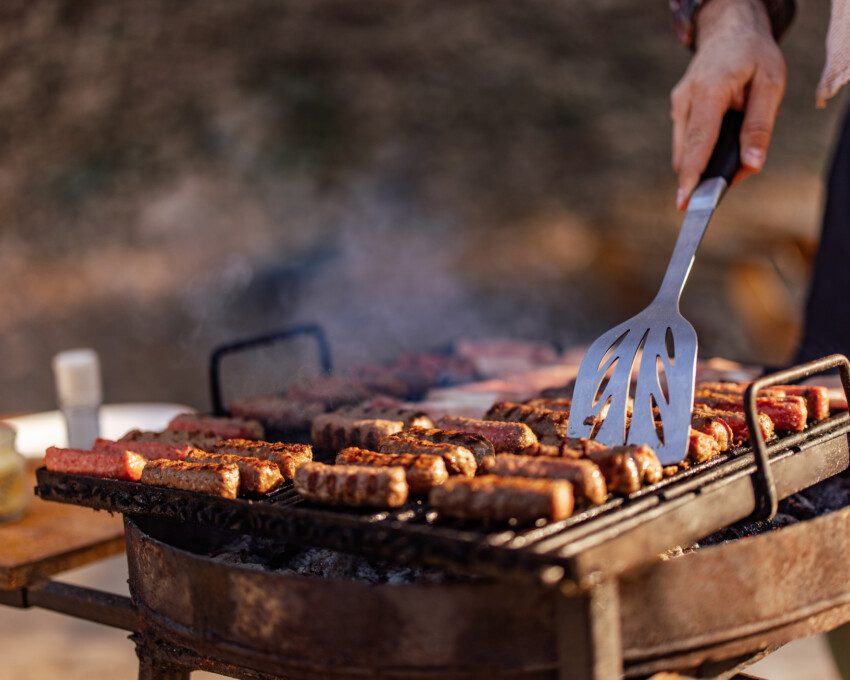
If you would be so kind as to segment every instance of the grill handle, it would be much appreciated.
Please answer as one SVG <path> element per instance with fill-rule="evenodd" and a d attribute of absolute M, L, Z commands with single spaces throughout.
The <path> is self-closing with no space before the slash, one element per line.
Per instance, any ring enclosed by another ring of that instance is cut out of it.
<path fill-rule="evenodd" d="M 757 470 L 753 474 L 753 484 L 755 495 L 756 507 L 751 519 L 764 520 L 772 519 L 776 515 L 778 507 L 778 497 L 768 457 L 767 448 L 758 423 L 757 416 L 756 397 L 760 390 L 773 386 L 798 382 L 813 375 L 837 368 L 839 369 L 845 395 L 850 402 L 850 362 L 846 356 L 841 354 L 835 354 L 759 378 L 749 385 L 744 395 L 744 409 Z"/>
<path fill-rule="evenodd" d="M 323 374 L 330 374 L 333 369 L 330 347 L 324 330 L 317 324 L 304 324 L 284 328 L 264 334 L 243 339 L 218 346 L 211 354 L 209 364 L 210 397 L 214 415 L 225 415 L 226 411 L 222 395 L 221 365 L 224 358 L 229 355 L 279 343 L 304 335 L 310 335 L 314 337 L 317 347 Z"/>

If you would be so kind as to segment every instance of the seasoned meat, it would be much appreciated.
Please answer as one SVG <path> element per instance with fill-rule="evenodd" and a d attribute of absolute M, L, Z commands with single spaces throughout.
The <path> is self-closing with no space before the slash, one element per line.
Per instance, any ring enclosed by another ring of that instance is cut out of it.
<path fill-rule="evenodd" d="M 492 458 L 496 454 L 493 445 L 485 436 L 469 432 L 446 430 L 435 428 L 429 428 L 411 427 L 405 434 L 415 437 L 420 440 L 439 444 L 448 444 L 464 448 L 472 452 L 476 462 L 479 466 L 486 460 Z"/>
<path fill-rule="evenodd" d="M 380 453 L 395 454 L 427 454 L 441 457 L 449 474 L 456 475 L 474 476 L 478 467 L 472 452 L 464 447 L 446 443 L 442 444 L 433 443 L 402 432 L 388 437 L 383 440 L 379 448 Z"/>
<path fill-rule="evenodd" d="M 828 418 L 830 414 L 830 402 L 829 391 L 826 387 L 816 386 L 786 385 L 775 387 L 787 396 L 799 396 L 806 399 L 808 414 L 809 418 L 816 421 Z"/>
<path fill-rule="evenodd" d="M 179 460 L 185 459 L 190 447 L 189 445 L 178 445 L 155 441 L 117 442 L 99 438 L 94 443 L 93 450 L 101 452 L 111 451 L 116 452 L 131 451 L 148 460 L 162 459 Z"/>
<path fill-rule="evenodd" d="M 496 475 L 558 479 L 565 479 L 571 483 L 576 496 L 595 504 L 604 503 L 608 494 L 605 480 L 599 467 L 591 461 L 566 458 L 538 457 L 510 454 L 498 454 L 493 462 L 486 465 L 485 471 Z"/>
<path fill-rule="evenodd" d="M 756 404 L 759 413 L 767 415 L 773 422 L 776 429 L 784 431 L 804 431 L 808 417 L 808 411 L 805 398 L 798 396 L 770 396 L 768 397 L 757 397 Z M 724 395 L 702 391 L 695 394 L 695 404 L 715 409 L 736 412 L 744 412 L 743 398 L 732 395 Z"/>
<path fill-rule="evenodd" d="M 314 418 L 312 426 L 312 439 L 319 448 L 331 451 L 336 451 L 349 446 L 354 446 L 369 449 L 376 449 L 384 438 L 401 431 L 404 426 L 402 421 L 393 421 L 378 419 L 359 419 L 336 413 L 327 413 Z"/>
<path fill-rule="evenodd" d="M 517 452 L 537 442 L 537 438 L 529 427 L 525 423 L 505 422 L 446 416 L 440 419 L 437 425 L 440 429 L 468 432 L 483 436 L 492 443 L 496 452 Z"/>
<path fill-rule="evenodd" d="M 568 415 L 571 409 L 572 399 L 570 398 L 533 398 L 524 402 L 524 404 L 535 408 L 540 408 L 548 410 L 566 412 Z"/>
<path fill-rule="evenodd" d="M 202 433 L 183 431 L 174 431 L 166 430 L 162 432 L 144 431 L 136 429 L 128 432 L 117 441 L 122 442 L 156 442 L 185 447 L 186 445 L 205 450 L 221 438 L 212 435 Z"/>
<path fill-rule="evenodd" d="M 567 481 L 485 475 L 472 478 L 462 477 L 452 477 L 444 485 L 433 488 L 429 497 L 430 503 L 443 515 L 461 518 L 504 520 L 514 518 L 525 520 L 544 518 L 561 521 L 572 513 L 574 502 L 572 485 Z"/>
<path fill-rule="evenodd" d="M 289 388 L 284 395 L 285 398 L 304 403 L 314 403 L 318 402 L 324 405 L 325 410 L 331 410 L 346 405 L 359 403 L 373 396 L 373 391 L 361 381 L 355 378 L 340 376 L 319 376 L 300 383 Z"/>
<path fill-rule="evenodd" d="M 432 428 L 434 424 L 428 414 L 423 411 L 399 405 L 392 400 L 376 398 L 357 405 L 347 406 L 338 409 L 335 413 L 358 419 L 374 419 L 394 421 L 402 421 L 405 428 L 415 427 Z"/>
<path fill-rule="evenodd" d="M 591 451 L 587 454 L 587 458 L 598 465 L 606 481 L 609 491 L 624 494 L 630 494 L 639 490 L 641 486 L 641 468 L 629 447 L 617 447 Z"/>
<path fill-rule="evenodd" d="M 721 419 L 730 426 L 734 438 L 733 447 L 749 440 L 749 433 L 744 413 L 718 409 L 697 403 L 694 407 L 693 414 L 694 418 Z M 762 435 L 766 441 L 774 436 L 774 425 L 769 416 L 761 412 L 757 414 Z"/>
<path fill-rule="evenodd" d="M 44 463 L 48 470 L 61 473 L 76 474 L 124 480 L 139 481 L 146 463 L 146 459 L 135 453 L 126 450 L 92 451 L 66 448 L 50 447 L 45 452 Z"/>
<path fill-rule="evenodd" d="M 577 459 L 584 457 L 584 451 L 578 448 L 569 447 L 565 441 L 558 444 L 542 443 L 538 442 L 522 450 L 520 453 L 527 456 L 558 457 Z"/>
<path fill-rule="evenodd" d="M 689 435 L 688 459 L 696 463 L 700 463 L 710 459 L 720 454 L 721 450 L 717 440 L 710 435 L 691 427 Z"/>
<path fill-rule="evenodd" d="M 593 439 L 585 438 L 568 438 L 565 442 L 567 449 L 571 451 L 577 451 L 581 453 L 581 457 L 590 455 L 589 453 L 609 450 L 609 447 Z"/>
<path fill-rule="evenodd" d="M 264 494 L 283 484 L 283 476 L 277 465 L 270 461 L 251 457 L 219 453 L 211 453 L 195 449 L 190 449 L 186 461 L 197 463 L 221 463 L 234 464 L 239 468 L 240 489 L 245 492 Z"/>
<path fill-rule="evenodd" d="M 330 465 L 314 462 L 309 462 L 300 467 L 296 473 L 294 484 L 299 494 L 316 502 L 357 506 L 384 507 L 398 507 L 404 504 L 408 497 L 408 486 L 404 469 L 400 467 L 376 467 L 353 465 Z"/>
<path fill-rule="evenodd" d="M 211 446 L 210 452 L 250 457 L 269 461 L 277 465 L 285 480 L 293 480 L 296 470 L 305 463 L 312 461 L 313 454 L 311 446 L 306 444 L 293 444 L 274 442 L 266 442 L 235 438 L 222 440 Z"/>
<path fill-rule="evenodd" d="M 231 463 L 215 463 L 205 464 L 166 460 L 153 460 L 145 465 L 140 481 L 145 484 L 197 492 L 232 499 L 236 498 L 240 480 L 239 467 Z"/>
<path fill-rule="evenodd" d="M 313 418 L 326 411 L 324 403 L 319 401 L 305 401 L 288 398 L 277 395 L 259 395 L 237 399 L 230 403 L 229 410 L 234 416 L 257 420 L 267 428 L 285 432 L 295 432 L 309 430 Z"/>
<path fill-rule="evenodd" d="M 263 427 L 257 420 L 248 420 L 241 418 L 228 418 L 207 416 L 191 413 L 185 413 L 175 416 L 168 424 L 166 430 L 204 433 L 224 438 L 233 437 L 241 437 L 253 439 L 262 439 L 264 435 Z"/>
<path fill-rule="evenodd" d="M 444 483 L 448 477 L 446 466 L 442 458 L 437 455 L 405 453 L 380 453 L 350 446 L 338 453 L 335 461 L 337 465 L 355 465 L 389 467 L 400 467 L 404 469 L 410 493 L 426 493 L 433 487 Z"/>
<path fill-rule="evenodd" d="M 718 451 L 727 451 L 733 447 L 735 439 L 734 433 L 729 423 L 721 417 L 707 417 L 695 414 L 692 418 L 692 428 L 697 431 L 707 435 L 714 439 L 718 446 Z"/>
<path fill-rule="evenodd" d="M 526 423 L 538 438 L 550 438 L 554 440 L 561 440 L 566 439 L 567 435 L 569 412 L 552 410 L 511 402 L 497 402 L 488 412 L 485 417 L 489 420 Z"/>
<path fill-rule="evenodd" d="M 650 446 L 644 444 L 642 445 L 630 445 L 621 448 L 624 450 L 630 452 L 635 459 L 637 464 L 641 482 L 648 484 L 654 484 L 661 480 L 663 476 L 663 468 L 655 452 Z M 615 450 L 620 447 L 614 447 Z"/>

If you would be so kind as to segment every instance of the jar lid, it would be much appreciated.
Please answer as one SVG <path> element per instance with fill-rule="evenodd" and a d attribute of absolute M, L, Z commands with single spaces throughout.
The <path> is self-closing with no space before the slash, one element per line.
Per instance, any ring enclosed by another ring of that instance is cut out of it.
<path fill-rule="evenodd" d="M 102 402 L 102 395 L 101 376 L 98 355 L 92 348 L 81 348 L 60 352 L 53 358 L 53 367 L 59 404 L 63 407 L 96 406 Z"/>

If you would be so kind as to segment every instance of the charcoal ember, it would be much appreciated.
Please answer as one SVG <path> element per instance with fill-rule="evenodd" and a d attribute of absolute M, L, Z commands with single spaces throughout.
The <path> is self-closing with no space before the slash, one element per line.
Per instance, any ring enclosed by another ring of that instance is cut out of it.
<path fill-rule="evenodd" d="M 734 524 L 705 538 L 699 542 L 698 547 L 705 547 L 752 536 L 800 522 L 800 520 L 790 514 L 778 513 L 772 520 L 746 521 Z"/>
<path fill-rule="evenodd" d="M 303 575 L 319 576 L 325 578 L 356 580 L 376 584 L 380 582 L 380 576 L 375 566 L 363 558 L 322 548 L 310 548 L 296 555 L 289 564 L 289 568 L 296 573 Z"/>
<path fill-rule="evenodd" d="M 815 517 L 819 514 L 817 509 L 813 502 L 801 494 L 795 494 L 779 502 L 779 512 L 790 515 L 801 520 L 811 519 Z"/>

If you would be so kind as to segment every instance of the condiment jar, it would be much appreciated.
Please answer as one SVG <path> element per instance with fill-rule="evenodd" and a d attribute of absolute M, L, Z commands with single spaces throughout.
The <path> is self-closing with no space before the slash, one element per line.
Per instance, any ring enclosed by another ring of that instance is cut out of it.
<path fill-rule="evenodd" d="M 30 494 L 26 479 L 26 460 L 15 448 L 16 430 L 8 424 L 0 422 L 0 522 L 12 521 L 21 517 L 29 504 Z"/>

